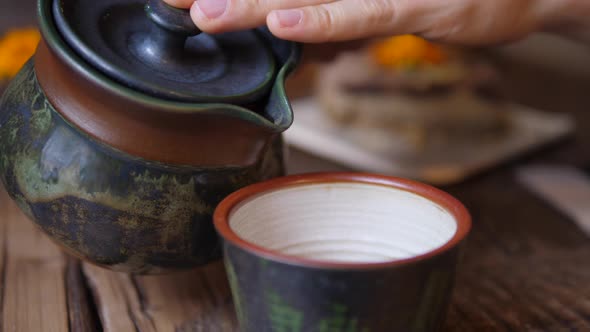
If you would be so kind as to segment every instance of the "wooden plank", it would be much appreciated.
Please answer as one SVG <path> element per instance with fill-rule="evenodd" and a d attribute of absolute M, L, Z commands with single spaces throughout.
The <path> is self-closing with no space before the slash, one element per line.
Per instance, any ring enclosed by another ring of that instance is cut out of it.
<path fill-rule="evenodd" d="M 130 276 L 125 274 L 112 272 L 89 264 L 84 264 L 83 268 L 84 274 L 88 281 L 98 308 L 98 313 L 100 317 L 104 331 L 153 331 L 149 322 L 142 313 L 140 300 L 135 290 Z"/>
<path fill-rule="evenodd" d="M 236 330 L 236 322 L 229 289 L 222 264 L 216 263 L 205 267 L 168 275 L 156 276 L 132 276 L 113 272 L 88 264 L 84 264 L 84 272 L 89 281 L 98 306 L 103 327 L 106 332 L 124 331 L 153 332 L 157 331 L 232 332 Z"/>
<path fill-rule="evenodd" d="M 10 211 L 11 207 L 8 205 L 10 204 L 7 200 L 8 196 L 4 189 L 2 185 L 0 185 L 0 286 L 0 317 L 2 317 L 2 322 L 4 322 L 6 309 L 4 304 L 4 300 L 6 291 L 6 264 L 7 248 L 6 241 L 8 237 L 7 231 L 8 227 L 7 228 L 8 221 L 6 217 Z"/>
<path fill-rule="evenodd" d="M 587 263 L 590 256 L 590 239 L 572 222 L 524 189 L 514 178 L 510 166 L 493 174 L 477 180 L 477 186 L 467 183 L 448 189 L 468 206 L 474 218 L 474 228 L 465 250 L 465 255 L 459 271 L 451 309 L 447 321 L 447 331 L 590 331 L 590 269 Z"/>
<path fill-rule="evenodd" d="M 154 277 L 138 277 L 136 283 L 138 291 L 144 300 L 145 311 L 150 314 L 158 331 L 192 331 L 199 332 L 214 331 L 227 332 L 234 331 L 236 324 L 233 305 L 224 269 L 222 263 L 215 263 L 208 266 L 173 275 Z"/>
<path fill-rule="evenodd" d="M 70 256 L 67 261 L 66 281 L 68 305 L 70 330 L 77 332 L 93 332 L 102 330 L 93 304 L 92 299 L 86 284 L 86 280 L 83 275 L 80 262 Z"/>
<path fill-rule="evenodd" d="M 2 216 L 0 223 L 3 237 L 1 247 L 3 248 L 2 261 L 3 270 L 2 331 L 35 331 L 60 332 L 69 331 L 67 301 L 65 283 L 66 260 L 60 250 L 36 229 L 33 225 L 7 197 L 3 189 L 0 197 Z"/>

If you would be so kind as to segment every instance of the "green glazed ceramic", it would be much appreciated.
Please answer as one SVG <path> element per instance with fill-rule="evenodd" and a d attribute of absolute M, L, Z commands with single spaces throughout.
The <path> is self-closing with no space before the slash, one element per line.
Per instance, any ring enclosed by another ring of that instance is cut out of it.
<path fill-rule="evenodd" d="M 59 20 L 54 17 L 55 6 L 77 6 L 85 1 L 66 1 L 39 0 L 39 18 L 43 39 L 36 53 L 11 83 L 0 101 L 0 177 L 7 191 L 20 207 L 41 229 L 70 253 L 99 265 L 120 271 L 136 273 L 155 273 L 201 265 L 219 257 L 220 251 L 211 216 L 217 204 L 229 194 L 246 185 L 282 175 L 284 168 L 281 134 L 292 124 L 292 112 L 284 90 L 285 79 L 294 67 L 299 57 L 299 45 L 276 39 L 264 27 L 248 33 L 270 54 L 264 74 L 239 67 L 242 60 L 231 62 L 236 66 L 227 72 L 241 80 L 243 75 L 255 75 L 259 81 L 248 89 L 241 87 L 236 93 L 212 89 L 214 84 L 227 85 L 227 79 L 210 67 L 212 74 L 195 84 L 197 92 L 185 91 L 176 98 L 174 84 L 167 86 L 173 67 L 163 69 L 165 75 L 159 75 L 155 68 L 140 68 L 140 58 L 128 67 L 130 81 L 113 74 L 100 65 L 122 65 L 106 55 L 85 36 L 103 32 L 104 22 L 96 22 L 96 30 L 72 27 L 69 31 L 58 25 L 68 21 L 68 8 Z M 118 0 L 101 2 L 100 14 L 110 13 L 109 4 L 126 10 L 119 15 L 132 15 L 135 29 L 153 24 L 143 10 L 145 1 Z M 235 52 L 231 35 L 222 42 L 202 33 L 187 44 L 205 40 L 223 57 L 228 50 Z M 157 88 L 152 91 L 148 85 L 134 85 L 133 81 L 151 74 L 160 78 L 150 81 Z M 105 17 L 90 9 L 88 20 Z M 114 41 L 111 50 L 116 50 L 118 43 Z M 107 32 L 125 33 L 122 29 Z M 215 58 L 208 63 L 216 67 Z M 139 9 L 146 19 L 137 15 Z M 230 53 L 238 60 L 239 54 Z"/>

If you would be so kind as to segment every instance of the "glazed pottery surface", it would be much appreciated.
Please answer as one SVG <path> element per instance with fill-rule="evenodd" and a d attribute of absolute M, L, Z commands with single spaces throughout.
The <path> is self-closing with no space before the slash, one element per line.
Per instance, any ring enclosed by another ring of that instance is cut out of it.
<path fill-rule="evenodd" d="M 455 270 L 462 242 L 469 232 L 471 222 L 467 210 L 452 197 L 434 188 L 407 180 L 364 174 L 334 173 L 285 177 L 250 186 L 231 195 L 220 204 L 215 214 L 215 226 L 224 240 L 225 262 L 242 331 L 249 332 L 281 331 L 342 331 L 385 332 L 438 331 L 442 327 L 452 289 Z"/>
<path fill-rule="evenodd" d="M 63 40 L 56 27 L 51 12 L 52 0 L 39 0 L 40 27 L 44 38 L 36 54 L 11 83 L 0 101 L 0 177 L 10 195 L 24 212 L 45 232 L 69 252 L 97 264 L 120 271 L 139 273 L 158 273 L 173 269 L 194 267 L 220 257 L 220 249 L 211 219 L 214 208 L 225 196 L 247 185 L 281 175 L 284 171 L 282 133 L 292 123 L 292 112 L 284 90 L 284 81 L 299 57 L 299 46 L 273 39 L 262 30 L 280 67 L 271 89 L 264 99 L 250 106 L 218 103 L 208 104 L 162 99 L 142 93 L 111 79 L 86 62 Z"/>

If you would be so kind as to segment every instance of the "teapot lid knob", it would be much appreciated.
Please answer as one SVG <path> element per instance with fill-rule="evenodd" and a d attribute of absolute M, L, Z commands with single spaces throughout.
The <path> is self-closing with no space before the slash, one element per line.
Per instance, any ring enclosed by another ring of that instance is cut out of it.
<path fill-rule="evenodd" d="M 151 21 L 161 28 L 172 33 L 188 37 L 197 35 L 201 32 L 191 19 L 189 10 L 182 9 L 173 7 L 167 4 L 162 0 L 148 0 L 145 6 L 145 10 Z"/>
<path fill-rule="evenodd" d="M 184 59 L 188 57 L 185 47 L 186 46 L 187 38 L 195 36 L 201 33 L 197 26 L 193 23 L 188 10 L 173 7 L 167 4 L 162 0 L 148 0 L 144 8 L 147 16 L 151 20 L 150 31 L 144 38 L 131 38 L 129 41 L 129 49 L 144 63 L 148 65 L 152 68 L 159 68 L 166 71 L 172 64 L 176 64 L 186 62 Z M 171 67 L 170 72 L 175 71 Z"/>

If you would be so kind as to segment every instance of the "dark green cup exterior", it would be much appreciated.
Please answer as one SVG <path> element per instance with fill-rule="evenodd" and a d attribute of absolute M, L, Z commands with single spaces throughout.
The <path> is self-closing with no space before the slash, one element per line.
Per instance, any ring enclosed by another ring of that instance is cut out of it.
<path fill-rule="evenodd" d="M 277 331 L 304 332 L 389 332 L 440 331 L 443 325 L 453 287 L 455 272 L 463 241 L 469 231 L 471 224 L 469 214 L 460 203 L 448 195 L 433 188 L 406 180 L 365 174 L 331 173 L 286 177 L 251 186 L 239 191 L 226 199 L 218 208 L 215 215 L 215 225 L 224 240 L 225 263 L 242 332 L 273 332 Z M 228 218 L 232 208 L 248 197 L 271 189 L 275 190 L 293 185 L 326 182 L 365 182 L 396 186 L 430 198 L 448 209 L 458 221 L 458 228 L 454 237 L 442 247 L 418 257 L 385 263 L 371 264 L 352 264 L 326 263 L 295 258 L 268 251 L 239 239 L 228 227 Z"/>

